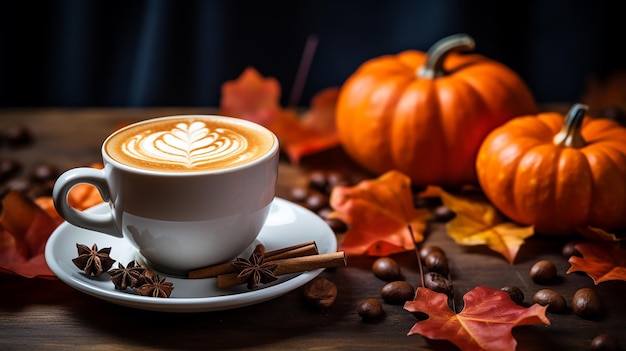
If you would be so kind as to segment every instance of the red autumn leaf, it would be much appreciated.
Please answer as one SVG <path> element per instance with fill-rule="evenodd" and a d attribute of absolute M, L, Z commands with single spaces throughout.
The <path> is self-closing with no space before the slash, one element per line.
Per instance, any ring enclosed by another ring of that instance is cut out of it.
<path fill-rule="evenodd" d="M 612 280 L 626 280 L 626 250 L 622 249 L 614 242 L 595 241 L 576 244 L 575 247 L 583 257 L 571 256 L 568 261 L 571 265 L 566 274 L 573 272 L 580 271 L 587 273 L 593 280 L 596 285 L 602 282 Z"/>
<path fill-rule="evenodd" d="M 260 124 L 265 125 L 279 114 L 280 110 L 279 99 L 280 101 L 281 90 L 279 82 L 274 78 L 264 78 L 258 71 L 251 67 L 247 67 L 244 71 L 236 80 L 226 82 L 222 85 L 220 105 L 220 113 L 224 115 L 246 119 Z"/>
<path fill-rule="evenodd" d="M 55 277 L 46 264 L 44 252 L 47 240 L 56 227 L 60 224 L 60 220 L 55 220 L 33 202 L 18 191 L 11 191 L 5 195 L 2 201 L 2 213 L 0 217 L 0 271 L 18 274 L 30 278 L 36 277 L 50 279 Z"/>
<path fill-rule="evenodd" d="M 390 171 L 374 180 L 365 180 L 353 187 L 343 186 L 334 186 L 330 199 L 330 204 L 334 211 L 328 216 L 343 220 L 349 227 L 340 244 L 340 249 L 348 254 L 359 255 L 385 256 L 395 253 L 414 249 L 408 226 L 412 226 L 415 242 L 423 241 L 423 232 L 425 228 L 425 222 L 430 216 L 428 211 L 414 208 L 410 179 L 405 175 L 397 171 Z"/>
<path fill-rule="evenodd" d="M 320 92 L 313 97 L 310 109 L 301 116 L 293 109 L 288 109 L 280 107 L 280 98 L 281 90 L 278 81 L 273 78 L 265 78 L 253 68 L 247 68 L 237 79 L 225 82 L 222 87 L 222 94 L 220 102 L 220 114 L 245 119 L 261 124 L 274 132 L 279 139 L 282 149 L 293 163 L 297 163 L 304 156 L 340 145 L 335 125 L 335 107 L 338 95 L 338 88 L 329 88 Z"/>
<path fill-rule="evenodd" d="M 448 307 L 448 296 L 422 287 L 417 289 L 414 300 L 405 302 L 404 309 L 411 312 L 422 312 L 427 314 L 430 318 L 417 322 L 410 330 L 408 335 L 418 334 L 431 339 L 448 340 L 464 351 L 493 350 L 516 350 L 517 342 L 513 337 L 511 331 L 516 326 L 535 324 L 543 324 L 550 325 L 550 321 L 545 315 L 547 307 L 534 304 L 527 308 L 515 304 L 506 292 L 479 286 L 464 295 L 464 308 L 458 315 Z"/>
<path fill-rule="evenodd" d="M 311 154 L 337 146 L 340 142 L 335 123 L 335 108 L 339 92 L 339 88 L 329 88 L 321 91 L 313 97 L 310 109 L 302 115 L 298 122 L 298 125 L 284 133 L 278 134 L 280 139 L 281 135 L 285 141 L 284 150 L 289 157 L 292 163 L 298 163 L 303 156 Z"/>

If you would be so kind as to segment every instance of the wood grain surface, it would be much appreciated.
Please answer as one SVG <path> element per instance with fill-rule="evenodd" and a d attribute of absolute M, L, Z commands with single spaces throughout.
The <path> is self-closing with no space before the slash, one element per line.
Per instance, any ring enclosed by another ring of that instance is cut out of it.
<path fill-rule="evenodd" d="M 312 309 L 303 302 L 302 287 L 268 302 L 232 310 L 202 313 L 161 313 L 121 307 L 82 293 L 57 280 L 28 279 L 0 273 L 0 350 L 59 350 L 63 349 L 110 350 L 244 350 L 457 350 L 455 346 L 445 341 L 428 340 L 419 335 L 406 336 L 417 319 L 399 305 L 384 304 L 385 318 L 375 323 L 364 322 L 356 312 L 359 301 L 368 298 L 380 298 L 380 290 L 386 283 L 375 277 L 370 269 L 374 258 L 349 256 L 347 267 L 327 270 L 320 275 L 332 281 L 338 286 L 338 297 L 333 306 L 326 310 Z M 548 287 L 562 294 L 571 308 L 571 298 L 576 290 L 583 287 L 593 288 L 600 296 L 605 307 L 605 314 L 600 320 L 586 320 L 569 311 L 561 314 L 548 313 L 552 325 L 536 325 L 516 327 L 512 332 L 518 343 L 518 350 L 589 350 L 590 341 L 599 333 L 610 333 L 618 338 L 622 346 L 626 347 L 626 281 L 609 281 L 596 286 L 586 274 L 565 274 L 570 265 L 561 254 L 561 248 L 569 239 L 531 237 L 522 247 L 514 264 L 510 264 L 497 254 L 484 247 L 460 247 L 447 236 L 444 223 L 434 221 L 428 230 L 426 243 L 439 245 L 445 250 L 450 260 L 457 311 L 462 308 L 462 295 L 479 285 L 498 289 L 505 285 L 515 285 L 524 292 L 526 305 L 532 304 L 532 295 L 539 289 Z M 18 150 L 2 148 L 0 156 L 15 158 L 24 163 L 24 173 L 41 163 L 50 163 L 63 170 L 100 161 L 100 145 L 107 135 L 122 124 L 152 117 L 174 114 L 215 113 L 211 108 L 91 109 L 13 109 L 0 111 L 0 132 L 13 125 L 22 124 L 33 132 L 34 144 Z M 289 199 L 292 186 L 306 184 L 308 172 L 318 169 L 349 171 L 357 180 L 371 176 L 353 164 L 339 147 L 304 158 L 300 165 L 289 164 L 284 157 L 280 164 L 277 196 Z M 529 277 L 530 267 L 541 258 L 553 261 L 558 269 L 558 280 L 548 285 L 535 284 Z M 415 286 L 419 279 L 417 261 L 413 251 L 393 256 L 401 265 L 404 278 Z"/>

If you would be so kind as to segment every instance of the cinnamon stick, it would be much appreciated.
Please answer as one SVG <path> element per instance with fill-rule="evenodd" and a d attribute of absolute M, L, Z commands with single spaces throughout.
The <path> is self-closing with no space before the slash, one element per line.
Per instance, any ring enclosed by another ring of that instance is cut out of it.
<path fill-rule="evenodd" d="M 310 241 L 291 246 L 270 251 L 264 253 L 264 258 L 265 262 L 281 259 L 311 255 L 317 255 L 319 252 L 316 244 L 314 241 Z M 188 278 L 193 279 L 198 279 L 214 277 L 223 274 L 236 272 L 231 262 L 223 263 L 190 271 L 188 274 Z M 255 252 L 262 252 L 264 249 L 261 244 L 255 248 Z"/>
<path fill-rule="evenodd" d="M 341 251 L 332 253 L 295 257 L 271 261 L 277 266 L 273 271 L 274 275 L 278 276 L 288 274 L 301 272 L 323 268 L 327 268 L 344 266 L 347 264 L 345 252 Z M 217 276 L 217 287 L 223 289 L 246 283 L 245 278 L 238 277 L 238 273 L 226 273 Z"/>

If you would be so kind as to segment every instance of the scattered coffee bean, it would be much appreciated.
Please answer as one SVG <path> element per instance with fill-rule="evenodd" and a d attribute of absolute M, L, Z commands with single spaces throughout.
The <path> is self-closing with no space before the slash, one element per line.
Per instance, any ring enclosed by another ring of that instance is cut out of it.
<path fill-rule="evenodd" d="M 423 260 L 424 264 L 428 270 L 439 273 L 443 275 L 447 275 L 449 271 L 448 266 L 449 268 L 448 260 L 445 254 L 441 251 L 434 250 L 427 254 Z"/>
<path fill-rule="evenodd" d="M 324 190 L 326 194 L 330 194 L 335 186 L 348 186 L 352 184 L 346 175 L 340 172 L 334 171 L 329 171 L 326 176 L 326 186 Z"/>
<path fill-rule="evenodd" d="M 438 273 L 434 272 L 429 272 L 424 274 L 424 283 L 425 287 L 430 289 L 436 292 L 443 293 L 449 296 L 452 294 L 452 285 L 450 281 L 444 276 Z"/>
<path fill-rule="evenodd" d="M 375 260 L 372 265 L 372 270 L 375 275 L 379 278 L 386 281 L 392 281 L 401 280 L 402 276 L 400 267 L 397 262 L 393 259 L 389 257 L 382 257 Z"/>
<path fill-rule="evenodd" d="M 501 288 L 501 290 L 507 292 L 511 298 L 511 300 L 517 304 L 518 305 L 522 305 L 524 300 L 524 295 L 520 288 L 517 287 L 512 285 L 506 285 Z"/>
<path fill-rule="evenodd" d="M 8 190 L 13 190 L 21 192 L 25 194 L 27 193 L 29 189 L 33 186 L 33 182 L 29 179 L 28 178 L 20 177 L 21 178 L 16 178 L 12 179 L 6 183 L 6 186 Z"/>
<path fill-rule="evenodd" d="M 562 249 L 562 255 L 566 258 L 570 259 L 569 258 L 573 256 L 581 256 L 580 252 L 575 248 L 575 245 L 580 243 L 576 241 L 572 241 L 565 244 Z"/>
<path fill-rule="evenodd" d="M 31 177 L 34 181 L 39 182 L 43 182 L 49 180 L 54 180 L 59 176 L 59 172 L 55 166 L 50 164 L 42 164 L 35 167 L 32 172 Z"/>
<path fill-rule="evenodd" d="M 0 162 L 0 183 L 16 176 L 20 173 L 22 169 L 22 165 L 19 161 L 12 159 L 2 159 Z"/>
<path fill-rule="evenodd" d="M 373 298 L 369 298 L 360 302 L 358 306 L 357 312 L 362 319 L 366 321 L 378 321 L 384 317 L 384 311 L 381 302 L 377 299 Z"/>
<path fill-rule="evenodd" d="M 394 281 L 385 285 L 381 290 L 381 296 L 384 301 L 391 304 L 397 304 L 412 300 L 415 296 L 415 290 L 411 284 L 405 281 Z"/>
<path fill-rule="evenodd" d="M 445 256 L 445 252 L 440 247 L 433 245 L 425 245 L 420 248 L 419 253 L 420 259 L 425 260 L 426 256 L 433 252 L 437 252 Z"/>
<path fill-rule="evenodd" d="M 602 305 L 601 300 L 599 296 L 593 289 L 589 288 L 581 288 L 574 293 L 572 300 L 572 308 L 573 312 L 583 318 L 590 319 L 595 319 L 599 318 L 602 314 Z"/>
<path fill-rule="evenodd" d="M 446 222 L 450 220 L 455 217 L 455 213 L 448 208 L 448 207 L 441 205 L 442 206 L 438 206 L 431 212 L 433 212 L 434 218 L 436 221 L 442 222 Z"/>
<path fill-rule="evenodd" d="M 329 202 L 329 200 L 327 196 L 318 192 L 311 192 L 307 197 L 304 203 L 305 207 L 309 209 L 314 212 L 316 212 L 321 209 L 328 206 Z"/>
<path fill-rule="evenodd" d="M 557 270 L 555 265 L 550 261 L 546 260 L 542 260 L 537 262 L 531 267 L 530 272 L 530 277 L 534 282 L 539 283 L 545 283 L 550 281 L 554 279 L 557 274 Z"/>
<path fill-rule="evenodd" d="M 309 187 L 316 190 L 320 192 L 326 192 L 327 182 L 326 172 L 319 170 L 313 170 L 315 171 L 311 171 L 308 175 L 309 180 L 308 183 Z"/>
<path fill-rule="evenodd" d="M 295 201 L 296 202 L 304 202 L 306 199 L 309 193 L 309 189 L 307 187 L 303 186 L 294 186 L 291 190 L 290 194 L 291 200 Z"/>
<path fill-rule="evenodd" d="M 596 336 L 592 341 L 590 345 L 590 350 L 595 351 L 618 351 L 622 350 L 618 339 L 614 335 L 603 333 Z"/>
<path fill-rule="evenodd" d="M 304 285 L 304 297 L 308 305 L 321 309 L 326 309 L 332 306 L 336 299 L 338 290 L 335 284 L 326 278 L 318 277 Z"/>
<path fill-rule="evenodd" d="M 347 224 L 343 221 L 337 218 L 328 218 L 330 219 L 325 219 L 325 221 L 330 227 L 332 231 L 336 234 L 342 234 L 346 232 L 348 228 Z"/>
<path fill-rule="evenodd" d="M 20 125 L 14 125 L 9 127 L 4 131 L 3 135 L 4 143 L 10 147 L 19 147 L 28 145 L 33 142 L 33 138 L 32 134 L 29 129 L 24 126 Z"/>
<path fill-rule="evenodd" d="M 565 299 L 562 295 L 555 291 L 550 289 L 540 289 L 534 294 L 533 299 L 534 302 L 544 306 L 548 305 L 548 311 L 556 313 L 560 313 L 565 312 L 567 308 L 567 304 Z"/>

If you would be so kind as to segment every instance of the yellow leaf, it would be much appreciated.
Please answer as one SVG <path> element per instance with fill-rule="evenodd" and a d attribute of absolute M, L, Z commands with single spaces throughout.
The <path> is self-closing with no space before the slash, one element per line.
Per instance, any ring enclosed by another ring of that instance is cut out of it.
<path fill-rule="evenodd" d="M 524 244 L 524 240 L 534 234 L 534 226 L 522 227 L 508 220 L 492 205 L 483 196 L 475 194 L 464 196 L 458 196 L 452 195 L 442 190 L 441 197 L 443 204 L 456 214 L 455 218 L 446 224 L 448 235 L 461 245 L 486 245 L 492 250 L 501 254 L 512 265 L 520 247 Z"/>

